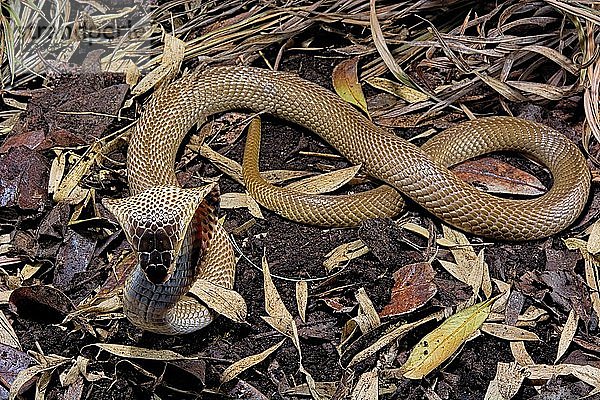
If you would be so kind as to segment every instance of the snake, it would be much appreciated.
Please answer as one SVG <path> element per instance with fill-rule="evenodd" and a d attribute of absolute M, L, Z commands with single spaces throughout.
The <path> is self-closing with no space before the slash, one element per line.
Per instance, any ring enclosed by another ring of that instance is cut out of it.
<path fill-rule="evenodd" d="M 126 280 L 123 291 L 123 310 L 128 319 L 142 329 L 163 334 L 181 334 L 193 332 L 209 324 L 215 318 L 211 310 L 188 291 L 197 279 L 204 279 L 226 289 L 234 287 L 235 259 L 226 231 L 218 222 L 218 188 L 214 183 L 197 188 L 181 188 L 177 180 L 174 165 L 181 143 L 193 126 L 214 114 L 232 110 L 266 113 L 301 126 L 319 136 L 353 164 L 361 165 L 365 172 L 384 184 L 374 189 L 338 198 L 331 195 L 310 195 L 273 185 L 258 173 L 258 149 L 261 137 L 249 135 L 244 158 L 244 180 L 248 191 L 260 204 L 297 222 L 327 226 L 356 226 L 366 219 L 394 215 L 402 209 L 404 196 L 447 224 L 475 235 L 499 240 L 520 241 L 543 238 L 559 232 L 572 224 L 583 210 L 589 194 L 591 177 L 585 158 L 576 145 L 563 134 L 542 124 L 514 117 L 498 116 L 479 118 L 458 124 L 438 134 L 420 147 L 375 124 L 353 106 L 329 90 L 290 73 L 243 66 L 223 66 L 198 69 L 158 88 L 147 102 L 141 115 L 132 130 L 127 153 L 127 169 L 130 197 L 104 200 L 104 204 L 116 218 L 136 255 L 136 265 Z M 547 167 L 552 175 L 553 185 L 544 195 L 530 199 L 502 198 L 485 193 L 458 178 L 448 167 L 469 158 L 496 151 L 520 152 Z"/>

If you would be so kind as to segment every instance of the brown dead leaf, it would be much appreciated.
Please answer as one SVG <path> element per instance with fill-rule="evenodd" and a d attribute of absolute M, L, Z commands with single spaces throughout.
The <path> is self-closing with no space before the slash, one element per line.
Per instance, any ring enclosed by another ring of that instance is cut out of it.
<path fill-rule="evenodd" d="M 435 276 L 435 272 L 429 262 L 423 262 L 405 266 L 396 271 L 393 275 L 395 282 L 394 286 L 392 290 L 390 302 L 384 307 L 380 314 L 380 317 L 393 316 L 401 315 L 413 311 L 427 303 L 437 292 L 437 286 L 432 282 Z"/>
<path fill-rule="evenodd" d="M 471 184 L 488 192 L 495 193 L 528 196 L 537 196 L 546 192 L 546 189 L 540 181 L 534 176 L 496 158 L 489 157 L 485 157 L 480 159 L 466 161 L 452 168 L 453 172 L 463 180 Z"/>
<path fill-rule="evenodd" d="M 367 104 L 360 84 L 358 80 L 358 74 L 357 69 L 359 58 L 355 57 L 341 62 L 334 68 L 332 78 L 333 86 L 336 92 L 341 98 L 350 103 L 355 105 L 368 115 Z"/>
<path fill-rule="evenodd" d="M 40 321 L 45 321 L 55 323 L 61 322 L 65 316 L 75 309 L 74 305 L 68 297 L 60 290 L 51 286 L 38 285 L 36 286 L 21 287 L 16 289 L 12 292 L 9 300 L 12 305 L 15 306 L 19 315 L 24 318 Z"/>
<path fill-rule="evenodd" d="M 96 240 L 88 236 L 84 236 L 67 227 L 66 235 L 56 257 L 56 266 L 54 272 L 53 285 L 62 290 L 71 290 L 78 283 L 74 279 L 76 275 L 87 270 L 88 266 L 92 259 L 96 245 Z"/>

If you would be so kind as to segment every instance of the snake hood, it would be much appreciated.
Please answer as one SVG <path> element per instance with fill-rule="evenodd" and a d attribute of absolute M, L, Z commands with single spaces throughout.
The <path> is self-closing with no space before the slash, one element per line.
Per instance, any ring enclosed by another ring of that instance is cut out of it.
<path fill-rule="evenodd" d="M 180 255 L 191 254 L 190 248 L 182 251 L 190 225 L 206 196 L 217 188 L 215 184 L 211 184 L 196 188 L 185 189 L 175 186 L 165 186 L 153 187 L 133 196 L 121 199 L 104 199 L 103 204 L 116 218 L 123 229 L 128 241 L 137 255 L 139 265 L 144 272 L 149 281 L 155 284 L 162 284 L 170 278 L 174 271 Z"/>

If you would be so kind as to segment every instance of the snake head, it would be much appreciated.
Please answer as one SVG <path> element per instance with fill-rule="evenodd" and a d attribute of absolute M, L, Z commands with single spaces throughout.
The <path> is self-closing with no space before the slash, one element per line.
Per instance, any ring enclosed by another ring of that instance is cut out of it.
<path fill-rule="evenodd" d="M 126 238 L 137 255 L 139 265 L 150 282 L 157 284 L 165 283 L 174 271 L 190 223 L 205 197 L 214 190 L 217 184 L 211 184 L 200 187 L 185 189 L 175 186 L 161 186 L 153 187 L 133 196 L 121 199 L 104 199 L 103 204 L 114 215 L 125 232 Z"/>

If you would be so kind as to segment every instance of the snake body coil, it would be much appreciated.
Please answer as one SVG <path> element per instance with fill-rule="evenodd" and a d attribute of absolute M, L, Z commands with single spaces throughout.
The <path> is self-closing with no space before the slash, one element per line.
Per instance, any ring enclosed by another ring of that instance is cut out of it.
<path fill-rule="evenodd" d="M 194 330 L 179 328 L 201 311 L 189 312 L 188 299 L 180 300 L 198 274 L 207 274 L 218 283 L 231 288 L 234 266 L 224 266 L 223 260 L 233 258 L 225 249 L 229 245 L 218 224 L 213 233 L 208 224 L 198 232 L 189 226 L 200 210 L 210 206 L 196 194 L 175 194 L 179 190 L 174 170 L 176 153 L 185 135 L 194 124 L 212 114 L 234 109 L 243 109 L 268 113 L 303 126 L 319 135 L 353 163 L 362 165 L 368 173 L 391 187 L 382 190 L 384 197 L 374 203 L 376 208 L 398 208 L 388 200 L 398 197 L 397 190 L 447 223 L 477 235 L 508 240 L 527 240 L 548 236 L 565 228 L 577 218 L 587 201 L 590 183 L 590 174 L 583 156 L 574 144 L 561 134 L 543 125 L 511 117 L 496 117 L 480 119 L 461 124 L 438 135 L 420 148 L 375 125 L 351 106 L 326 89 L 291 74 L 244 67 L 219 67 L 189 74 L 157 91 L 146 107 L 132 134 L 128 155 L 127 164 L 133 203 L 125 206 L 120 203 L 129 199 L 106 202 L 123 226 L 134 249 L 141 254 L 135 233 L 157 216 L 140 209 L 149 204 L 156 204 L 159 188 L 165 188 L 171 199 L 166 206 L 185 200 L 193 204 L 186 208 L 185 227 L 170 230 L 180 235 L 170 244 L 152 239 L 159 248 L 157 254 L 170 254 L 161 268 L 142 260 L 125 287 L 125 310 L 131 321 L 145 329 L 168 333 L 179 333 Z M 553 175 L 554 185 L 544 196 L 529 200 L 502 199 L 484 193 L 458 179 L 446 166 L 490 151 L 517 151 L 531 156 L 548 167 Z M 250 181 L 261 200 L 290 218 L 308 222 L 323 210 L 323 204 L 307 211 L 302 201 L 288 200 L 284 194 L 266 191 L 266 186 Z M 221 238 L 204 244 L 205 253 L 194 257 L 200 260 L 210 257 L 211 252 L 229 254 L 201 266 L 198 271 L 185 253 L 179 253 L 202 236 Z M 365 218 L 372 217 L 371 211 L 362 211 L 359 201 L 354 209 Z M 178 218 L 175 211 L 162 211 L 163 219 Z M 326 224 L 330 217 L 317 215 L 315 223 Z M 335 217 L 335 225 L 354 224 L 341 218 Z"/>

